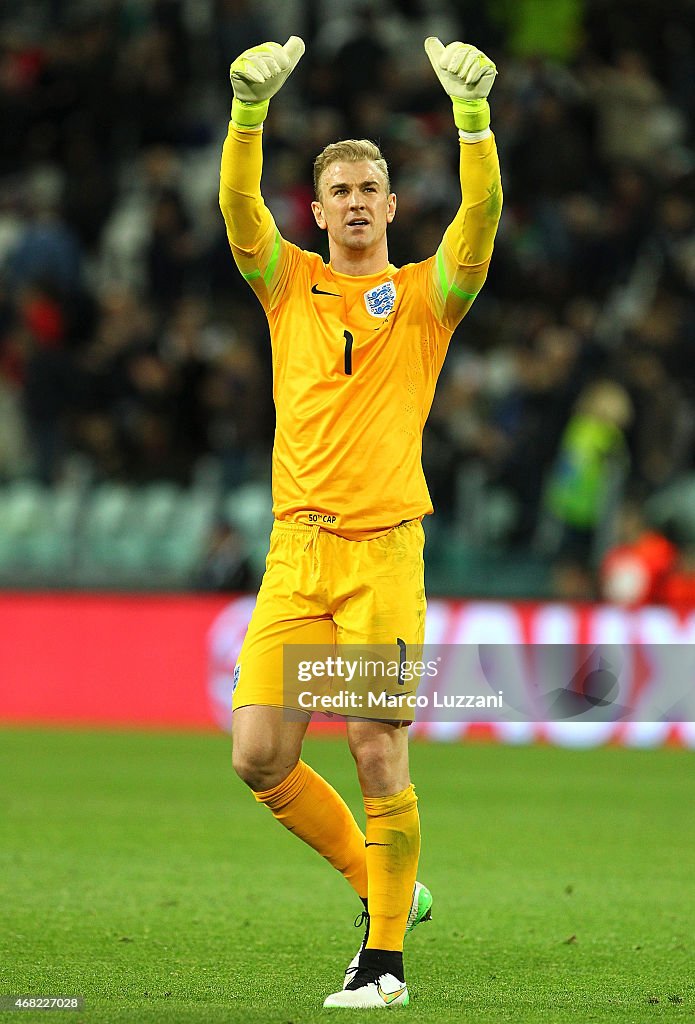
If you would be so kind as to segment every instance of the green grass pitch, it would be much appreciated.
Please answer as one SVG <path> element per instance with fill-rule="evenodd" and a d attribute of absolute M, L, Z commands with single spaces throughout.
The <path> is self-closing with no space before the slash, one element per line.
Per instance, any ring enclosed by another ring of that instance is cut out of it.
<path fill-rule="evenodd" d="M 3 730 L 0 738 L 0 994 L 84 995 L 84 1011 L 49 1013 L 48 1021 L 301 1024 L 345 1017 L 346 1011 L 323 1011 L 322 998 L 337 987 L 360 938 L 351 924 L 360 907 L 347 885 L 318 856 L 282 829 L 232 775 L 227 737 L 157 733 Z M 503 748 L 492 745 L 437 745 L 415 742 L 410 756 L 419 797 L 424 841 L 419 875 L 435 893 L 434 918 L 408 938 L 405 951 L 412 1005 L 394 1012 L 414 1022 L 550 1023 L 695 1021 L 695 777 L 693 753 L 671 749 L 570 751 L 546 747 Z M 338 787 L 357 813 L 361 805 L 352 762 L 343 740 L 308 740 L 304 757 Z M 0 1013 L 0 1021 L 46 1021 L 47 1012 Z"/>

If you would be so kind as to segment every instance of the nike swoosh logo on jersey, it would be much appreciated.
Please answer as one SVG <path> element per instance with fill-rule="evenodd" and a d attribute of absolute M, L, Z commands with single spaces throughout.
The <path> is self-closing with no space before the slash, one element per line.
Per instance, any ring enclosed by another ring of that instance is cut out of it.
<path fill-rule="evenodd" d="M 321 295 L 325 295 L 335 297 L 342 297 L 341 293 L 333 293 L 321 290 L 315 283 L 311 289 L 312 294 Z"/>
<path fill-rule="evenodd" d="M 381 987 L 380 982 L 377 985 L 377 992 L 387 1006 L 397 998 L 405 993 L 407 989 L 405 985 L 401 988 L 391 993 L 385 993 Z"/>
<path fill-rule="evenodd" d="M 386 847 L 392 845 L 390 844 L 381 843 L 373 842 L 369 842 L 365 841 L 365 848 L 371 846 L 377 846 Z"/>

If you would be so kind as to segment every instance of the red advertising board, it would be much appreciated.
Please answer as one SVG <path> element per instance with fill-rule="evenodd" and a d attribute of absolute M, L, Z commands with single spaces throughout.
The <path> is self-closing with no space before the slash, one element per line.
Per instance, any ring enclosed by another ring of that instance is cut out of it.
<path fill-rule="evenodd" d="M 0 723 L 211 729 L 229 728 L 233 670 L 254 602 L 254 597 L 213 597 L 193 595 L 23 594 L 0 594 Z M 632 651 L 642 644 L 679 646 L 695 652 L 695 612 L 649 607 L 630 610 L 605 605 L 579 606 L 559 604 L 432 600 L 428 607 L 427 644 L 507 644 L 511 650 L 534 644 L 615 644 Z M 695 747 L 695 726 L 689 722 L 611 722 L 594 726 L 579 722 L 502 722 L 491 724 L 423 720 L 413 727 L 414 733 L 446 741 L 476 735 L 505 742 L 550 742 L 575 746 L 612 742 L 648 746 L 677 743 Z M 662 683 L 655 675 L 650 681 L 652 691 Z"/>
<path fill-rule="evenodd" d="M 6 594 L 0 596 L 0 721 L 10 722 L 210 728 L 216 725 L 208 698 L 206 632 L 228 602 L 228 598 L 172 596 L 55 595 Z"/>

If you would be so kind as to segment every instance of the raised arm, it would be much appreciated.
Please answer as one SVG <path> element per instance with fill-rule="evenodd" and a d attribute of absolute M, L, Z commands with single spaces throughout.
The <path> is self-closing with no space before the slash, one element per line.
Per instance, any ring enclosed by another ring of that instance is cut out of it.
<path fill-rule="evenodd" d="M 434 261 L 430 292 L 435 313 L 452 330 L 469 309 L 486 278 L 502 207 L 502 190 L 499 163 L 494 138 L 490 129 L 490 112 L 487 98 L 497 73 L 494 63 L 475 47 L 456 41 L 445 47 L 436 37 L 429 37 L 425 43 L 425 49 L 439 80 L 452 100 L 455 123 L 459 130 L 460 144 L 460 174 L 462 201 L 454 219 L 445 232 Z"/>
<path fill-rule="evenodd" d="M 252 287 L 265 307 L 272 305 L 273 292 L 279 271 L 282 241 L 271 214 L 264 202 L 261 193 L 262 153 L 262 129 L 271 99 L 286 81 L 304 52 L 304 42 L 293 35 L 284 46 L 271 42 L 246 50 L 231 65 L 230 76 L 234 92 L 230 124 L 222 152 L 219 199 L 226 226 L 229 243 L 239 270 Z"/>

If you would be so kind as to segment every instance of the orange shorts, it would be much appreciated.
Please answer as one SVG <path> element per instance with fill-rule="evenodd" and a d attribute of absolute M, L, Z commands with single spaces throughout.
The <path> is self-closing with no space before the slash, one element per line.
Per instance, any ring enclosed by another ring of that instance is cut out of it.
<path fill-rule="evenodd" d="M 283 645 L 392 645 L 403 642 L 409 649 L 423 646 L 426 603 L 424 585 L 424 532 L 420 520 L 411 520 L 374 539 L 361 541 L 347 540 L 316 526 L 276 521 L 272 530 L 265 572 L 235 671 L 233 708 L 254 705 L 286 706 L 283 697 Z"/>

